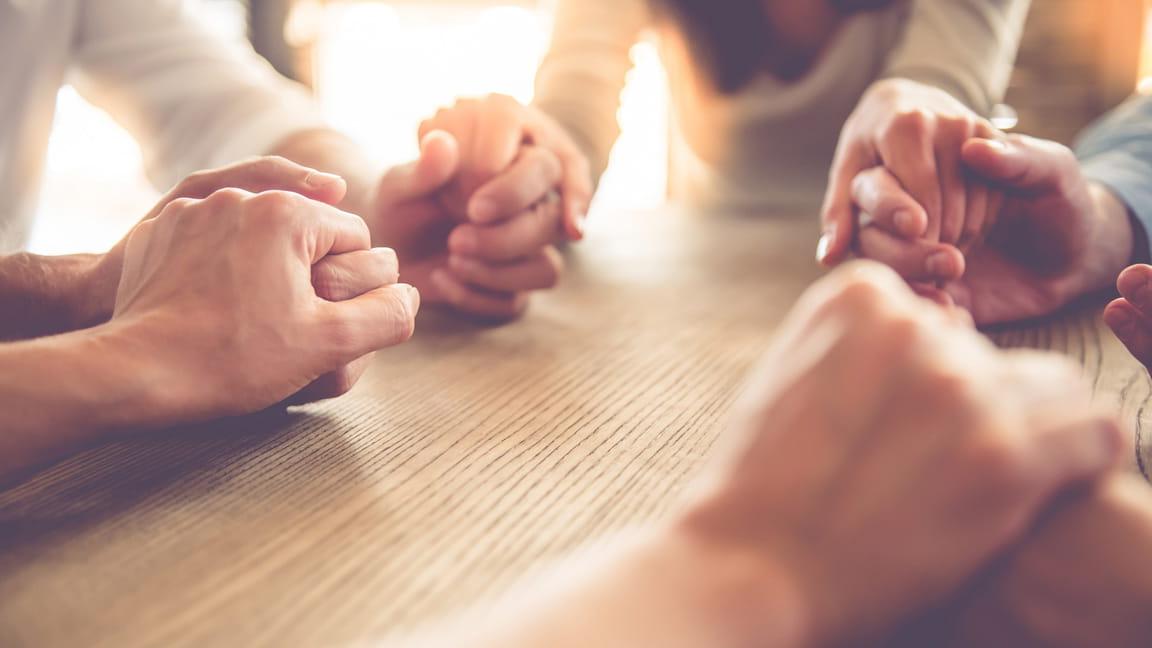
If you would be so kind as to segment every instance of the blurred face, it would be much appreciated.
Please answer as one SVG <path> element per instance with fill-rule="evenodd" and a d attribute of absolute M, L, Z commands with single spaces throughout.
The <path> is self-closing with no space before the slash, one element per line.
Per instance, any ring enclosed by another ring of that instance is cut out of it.
<path fill-rule="evenodd" d="M 897 0 L 649 0 L 657 13 L 672 18 L 687 37 L 700 65 L 705 68 L 721 93 L 736 93 L 761 72 L 767 71 L 782 79 L 794 79 L 802 76 L 844 15 L 861 11 L 874 10 L 891 4 Z"/>

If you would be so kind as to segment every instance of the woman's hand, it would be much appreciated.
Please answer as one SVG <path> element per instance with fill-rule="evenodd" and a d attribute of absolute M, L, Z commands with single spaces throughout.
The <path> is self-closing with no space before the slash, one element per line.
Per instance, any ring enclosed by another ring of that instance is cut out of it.
<path fill-rule="evenodd" d="M 946 243 L 965 250 L 988 230 L 999 207 L 1000 195 L 982 182 L 969 180 L 962 165 L 962 147 L 972 137 L 997 138 L 999 132 L 988 122 L 941 89 L 906 80 L 892 79 L 878 82 L 869 89 L 842 131 L 822 212 L 823 233 L 817 252 L 819 262 L 832 266 L 848 257 L 855 236 L 857 213 L 853 206 L 852 186 L 857 176 L 872 167 L 883 166 L 912 197 L 917 206 L 896 216 L 901 234 L 933 243 Z"/>

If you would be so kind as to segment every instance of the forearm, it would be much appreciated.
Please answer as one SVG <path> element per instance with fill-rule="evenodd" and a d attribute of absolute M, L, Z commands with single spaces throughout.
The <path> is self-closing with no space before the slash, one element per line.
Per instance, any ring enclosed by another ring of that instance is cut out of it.
<path fill-rule="evenodd" d="M 132 353 L 130 336 L 112 325 L 29 341 L 0 344 L 0 484 L 23 470 L 55 459 L 115 432 L 137 428 L 156 417 L 154 390 L 162 387 L 162 381 L 148 371 L 146 354 Z"/>
<path fill-rule="evenodd" d="M 0 320 L 0 340 L 25 339 L 69 331 L 99 323 L 110 316 L 114 300 L 114 286 L 111 291 L 97 289 L 96 280 L 101 257 L 97 255 L 76 255 L 51 257 L 20 253 L 0 259 L 0 313 L 5 314 Z"/>
<path fill-rule="evenodd" d="M 884 76 L 890 78 L 904 78 L 938 87 L 952 95 L 979 113 L 987 114 L 995 103 L 1001 101 L 1009 81 L 1030 2 L 1026 0 L 951 0 L 947 2 L 932 0 L 914 0 L 911 5 L 903 38 L 890 56 Z"/>
<path fill-rule="evenodd" d="M 473 648 L 551 648 L 660 646 L 664 648 L 780 648 L 810 645 L 805 639 L 805 620 L 796 595 L 773 567 L 753 547 L 739 552 L 710 545 L 680 531 L 669 530 L 625 538 L 565 564 L 477 623 L 458 626 L 460 633 L 441 633 L 427 645 L 466 646 Z"/>
<path fill-rule="evenodd" d="M 556 5 L 555 24 L 549 49 L 537 72 L 533 105 L 558 122 L 581 148 L 591 164 L 594 181 L 598 181 L 608 164 L 610 152 L 620 132 L 616 116 L 628 72 L 632 69 L 631 50 L 650 21 L 647 3 L 643 0 L 563 0 Z"/>

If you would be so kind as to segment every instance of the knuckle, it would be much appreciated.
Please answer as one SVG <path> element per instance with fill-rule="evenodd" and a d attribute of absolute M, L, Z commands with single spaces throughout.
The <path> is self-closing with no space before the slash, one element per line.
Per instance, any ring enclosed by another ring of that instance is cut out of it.
<path fill-rule="evenodd" d="M 246 214 L 247 218 L 261 224 L 281 224 L 289 221 L 297 212 L 304 198 L 294 193 L 283 191 L 266 191 L 254 195 L 247 199 L 247 207 Z"/>
<path fill-rule="evenodd" d="M 332 264 L 328 263 L 320 263 L 312 266 L 312 282 L 315 293 L 321 298 L 326 300 L 335 301 L 338 297 L 341 280 L 341 274 L 338 268 Z"/>
<path fill-rule="evenodd" d="M 904 358 L 915 349 L 920 348 L 927 332 L 927 326 L 924 321 L 911 315 L 910 313 L 903 312 L 894 314 L 885 321 L 881 330 L 874 334 L 876 343 L 889 351 L 894 360 Z"/>
<path fill-rule="evenodd" d="M 214 208 L 222 208 L 237 205 L 244 201 L 249 194 L 243 190 L 231 187 L 224 187 L 214 191 L 204 199 L 204 203 Z"/>
<path fill-rule="evenodd" d="M 886 134 L 892 136 L 912 136 L 917 137 L 925 135 L 931 129 L 934 119 L 932 115 L 926 110 L 916 108 L 903 110 L 895 114 L 891 119 L 886 129 Z"/>
<path fill-rule="evenodd" d="M 1028 481 L 1025 458 L 1020 449 L 1009 441 L 1009 436 L 998 428 L 978 436 L 964 451 L 961 462 L 969 474 L 978 476 L 986 493 L 996 497 L 1006 496 L 1018 492 Z"/>
<path fill-rule="evenodd" d="M 186 197 L 179 197 L 168 202 L 157 216 L 156 220 L 169 220 L 190 212 L 203 201 L 197 199 Z"/>
<path fill-rule="evenodd" d="M 183 197 L 201 198 L 210 193 L 216 183 L 216 172 L 206 170 L 202 170 L 191 173 L 178 183 L 173 190 L 173 194 Z"/>
<path fill-rule="evenodd" d="M 942 367 L 929 372 L 922 379 L 922 383 L 930 398 L 939 404 L 941 408 L 954 409 L 964 409 L 975 401 L 976 390 L 973 380 L 963 372 L 949 367 Z"/>
<path fill-rule="evenodd" d="M 858 266 L 854 272 L 846 272 L 843 276 L 832 300 L 837 304 L 850 310 L 858 311 L 862 313 L 875 313 L 888 299 L 883 283 L 875 276 L 880 270 L 875 270 L 869 265 L 869 271 L 863 271 L 865 266 Z"/>

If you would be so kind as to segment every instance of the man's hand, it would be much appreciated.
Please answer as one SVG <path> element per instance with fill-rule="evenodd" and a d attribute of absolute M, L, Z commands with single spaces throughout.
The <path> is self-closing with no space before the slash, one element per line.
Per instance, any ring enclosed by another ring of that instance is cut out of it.
<path fill-rule="evenodd" d="M 1109 304 L 1104 311 L 1104 320 L 1135 357 L 1147 367 L 1152 368 L 1152 265 L 1138 264 L 1125 269 L 1120 275 L 1116 284 L 1121 297 Z"/>
<path fill-rule="evenodd" d="M 1023 535 L 1042 506 L 1063 489 L 1096 477 L 1117 463 L 1123 443 L 1116 423 L 1094 409 L 1077 369 L 1063 358 L 1031 352 L 1002 352 L 946 311 L 916 298 L 893 272 L 873 263 L 845 267 L 812 288 L 789 317 L 743 400 L 731 445 L 704 477 L 683 524 L 697 537 L 715 546 L 761 551 L 790 584 L 813 636 L 810 645 L 838 645 L 885 632 L 913 613 L 953 594 L 972 574 Z"/>
<path fill-rule="evenodd" d="M 561 165 L 547 149 L 536 146 L 521 147 L 518 159 L 507 172 L 474 194 L 472 216 L 455 215 L 446 196 L 456 186 L 461 168 L 461 153 L 457 140 L 446 132 L 432 131 L 422 138 L 419 160 L 390 170 L 379 183 L 374 215 L 370 220 L 374 239 L 397 249 L 406 279 L 419 288 L 426 303 L 447 304 L 461 311 L 486 318 L 507 319 L 524 311 L 530 291 L 554 287 L 562 270 L 562 259 L 554 244 L 559 235 L 561 214 L 558 202 L 544 199 L 561 176 Z M 486 212 L 485 203 L 516 210 L 511 216 L 498 209 Z"/>
<path fill-rule="evenodd" d="M 919 211 L 919 203 L 885 168 L 877 167 L 860 173 L 852 186 L 855 209 L 872 217 L 858 232 L 857 251 L 861 256 L 883 262 L 928 293 L 941 293 L 970 311 L 978 324 L 986 325 L 1048 315 L 1083 294 L 1107 287 L 1133 253 L 1133 231 L 1126 208 L 1105 188 L 1086 181 L 1072 152 L 1060 144 L 1021 136 L 1011 136 L 1004 140 L 971 139 L 963 146 L 963 161 L 969 173 L 1005 196 L 987 223 L 987 233 L 972 241 L 967 255 L 954 245 L 928 240 L 900 227 L 899 214 Z"/>
<path fill-rule="evenodd" d="M 405 341 L 412 333 L 420 296 L 410 285 L 397 284 L 396 256 L 389 250 L 371 250 L 367 225 L 358 217 L 296 193 L 281 191 L 252 192 L 228 187 L 201 199 L 177 198 L 167 203 L 157 216 L 138 225 L 128 237 L 113 318 L 108 327 L 127 351 L 149 359 L 163 400 L 149 423 L 157 425 L 248 413 L 279 403 L 333 395 L 328 389 L 347 390 L 355 375 L 340 372 L 318 387 L 316 382 L 378 349 Z"/>
<path fill-rule="evenodd" d="M 343 200 L 347 186 L 340 177 L 316 171 L 280 157 L 270 156 L 243 161 L 217 169 L 200 171 L 192 174 L 180 182 L 162 197 L 142 221 L 147 221 L 156 217 L 173 201 L 179 199 L 203 199 L 223 188 L 236 188 L 255 193 L 273 190 L 294 192 L 311 199 L 333 205 Z M 87 326 L 102 323 L 111 318 L 124 261 L 124 251 L 128 241 L 126 236 L 97 262 L 86 278 L 80 296 L 84 302 L 77 306 L 80 324 Z"/>
<path fill-rule="evenodd" d="M 974 646 L 993 648 L 1140 648 L 1152 645 L 1152 567 L 1146 557 L 1152 542 L 1152 491 L 1139 477 L 1117 474 L 1090 489 L 1065 499 L 1044 516 L 1040 524 L 988 573 L 981 576 L 970 590 L 930 617 L 920 620 L 890 646 L 964 648 Z"/>
<path fill-rule="evenodd" d="M 993 137 L 997 131 L 992 125 L 942 90 L 908 80 L 892 79 L 874 83 L 842 130 L 822 214 L 824 232 L 817 250 L 818 261 L 830 266 L 843 261 L 849 254 L 855 234 L 856 214 L 853 203 L 853 184 L 858 174 L 880 165 L 912 196 L 917 207 L 894 214 L 898 231 L 909 237 L 966 247 L 986 230 L 990 213 L 994 213 L 998 197 L 985 184 L 968 182 L 961 164 L 961 148 L 971 137 Z"/>

